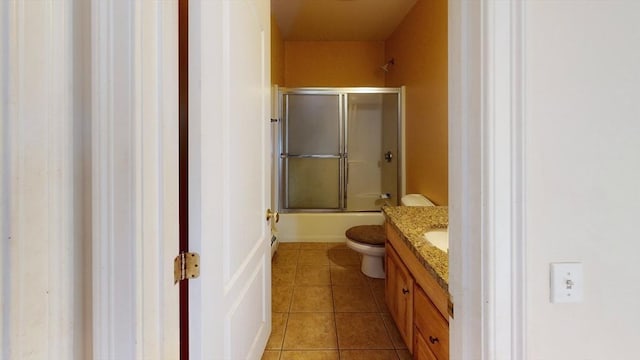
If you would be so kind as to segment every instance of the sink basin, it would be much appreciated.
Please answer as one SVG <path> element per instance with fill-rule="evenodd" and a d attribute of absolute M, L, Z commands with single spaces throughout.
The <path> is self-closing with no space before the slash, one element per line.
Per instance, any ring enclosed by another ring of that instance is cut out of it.
<path fill-rule="evenodd" d="M 425 233 L 423 237 L 431 244 L 445 252 L 448 252 L 449 239 L 448 238 L 448 229 L 438 229 L 434 230 L 431 230 Z"/>

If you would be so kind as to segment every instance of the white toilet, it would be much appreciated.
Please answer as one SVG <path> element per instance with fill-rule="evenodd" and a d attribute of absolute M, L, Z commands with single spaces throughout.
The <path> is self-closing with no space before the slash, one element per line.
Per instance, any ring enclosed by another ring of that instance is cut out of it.
<path fill-rule="evenodd" d="M 384 262 L 385 246 L 386 236 L 382 225 L 363 225 L 353 227 L 347 230 L 345 234 L 347 238 L 346 243 L 348 247 L 362 255 L 362 260 L 361 271 L 367 276 L 373 278 L 385 278 Z M 433 203 L 421 194 L 409 194 L 401 197 L 401 206 L 435 206 Z"/>

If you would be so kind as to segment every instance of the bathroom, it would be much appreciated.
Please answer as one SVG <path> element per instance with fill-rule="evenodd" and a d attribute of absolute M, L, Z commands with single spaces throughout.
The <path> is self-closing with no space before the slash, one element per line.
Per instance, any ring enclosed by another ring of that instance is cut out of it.
<path fill-rule="evenodd" d="M 390 35 L 382 40 L 349 40 L 348 36 L 337 33 L 337 25 L 326 27 L 321 34 L 293 35 L 321 38 L 321 40 L 286 40 L 278 24 L 278 15 L 293 17 L 291 9 L 278 10 L 278 2 L 286 9 L 288 2 L 272 0 L 271 54 L 271 83 L 285 88 L 314 87 L 405 87 L 405 122 L 402 143 L 404 147 L 403 159 L 406 165 L 406 172 L 399 177 L 401 193 L 421 193 L 438 205 L 447 205 L 448 193 L 448 179 L 447 64 L 447 1 L 424 2 L 402 1 L 410 10 L 406 17 L 400 17 L 395 24 L 381 24 Z M 392 59 L 393 63 L 386 72 L 380 68 Z M 386 21 L 393 16 L 387 16 Z"/>
<path fill-rule="evenodd" d="M 374 6 L 363 9 L 362 18 L 379 18 L 376 27 L 368 32 L 361 26 L 357 30 L 341 24 L 339 16 L 325 16 L 321 14 L 336 14 L 335 6 L 356 6 L 356 2 L 338 1 L 325 4 L 326 10 L 310 8 L 312 2 L 303 2 L 305 6 L 296 7 L 284 0 L 272 0 L 271 55 L 271 83 L 281 88 L 342 88 L 346 87 L 395 88 L 403 87 L 404 117 L 400 139 L 403 150 L 399 153 L 403 166 L 398 177 L 400 194 L 422 194 L 438 206 L 448 205 L 448 132 L 447 1 L 400 1 L 395 4 L 403 9 L 393 11 Z M 322 256 L 321 249 L 327 252 L 327 265 L 337 260 L 353 266 L 355 261 L 351 252 L 338 241 L 344 238 L 344 228 L 355 225 L 384 222 L 380 212 L 333 213 L 316 213 L 309 214 L 282 213 L 277 228 L 278 245 L 281 252 Z M 287 351 L 281 346 L 268 347 L 264 358 L 304 358 L 301 352 Z M 394 351 L 376 350 L 388 354 L 389 359 L 402 359 L 410 357 L 404 345 L 392 338 Z M 367 280 L 373 297 L 371 304 L 379 304 L 385 281 Z M 274 313 L 273 333 L 284 331 L 287 321 Z M 321 24 L 295 18 L 297 14 L 301 16 L 311 11 Z M 340 358 L 358 358 L 358 352 L 339 350 Z M 319 358 L 335 359 L 333 350 L 323 349 Z M 354 276 L 343 274 L 334 274 L 329 266 L 327 277 Z M 383 314 L 384 326 L 390 328 L 389 319 Z M 376 9 L 386 16 L 376 14 Z M 277 296 L 274 290 L 274 303 Z"/>

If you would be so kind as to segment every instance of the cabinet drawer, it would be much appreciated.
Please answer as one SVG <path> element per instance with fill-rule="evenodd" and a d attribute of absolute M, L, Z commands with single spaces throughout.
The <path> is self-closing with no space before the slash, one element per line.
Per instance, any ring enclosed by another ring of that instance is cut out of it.
<path fill-rule="evenodd" d="M 440 360 L 444 360 L 449 359 L 449 328 L 448 323 L 433 304 L 423 290 L 419 286 L 415 286 L 414 291 L 414 322 L 416 327 L 422 335 L 428 346 L 436 357 Z"/>
<path fill-rule="evenodd" d="M 414 360 L 438 360 L 431 350 L 427 344 L 427 342 L 424 338 L 420 331 L 416 331 L 414 335 L 415 342 L 414 351 Z"/>

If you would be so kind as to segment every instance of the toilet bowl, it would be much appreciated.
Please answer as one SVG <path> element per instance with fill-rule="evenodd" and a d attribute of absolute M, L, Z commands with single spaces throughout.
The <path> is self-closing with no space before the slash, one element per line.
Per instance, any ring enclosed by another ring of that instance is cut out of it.
<path fill-rule="evenodd" d="M 347 238 L 346 244 L 348 247 L 362 255 L 362 260 L 361 269 L 362 273 L 371 278 L 385 278 L 384 260 L 386 236 L 382 225 L 362 225 L 353 227 L 347 230 L 345 234 Z M 421 194 L 409 194 L 401 197 L 401 206 L 435 206 L 433 203 Z"/>
<path fill-rule="evenodd" d="M 383 225 L 360 225 L 348 229 L 345 234 L 347 238 L 346 245 L 353 250 L 361 254 L 362 258 L 361 269 L 362 273 L 372 278 L 385 278 L 385 273 L 383 263 L 383 258 L 385 251 L 385 235 Z"/>

